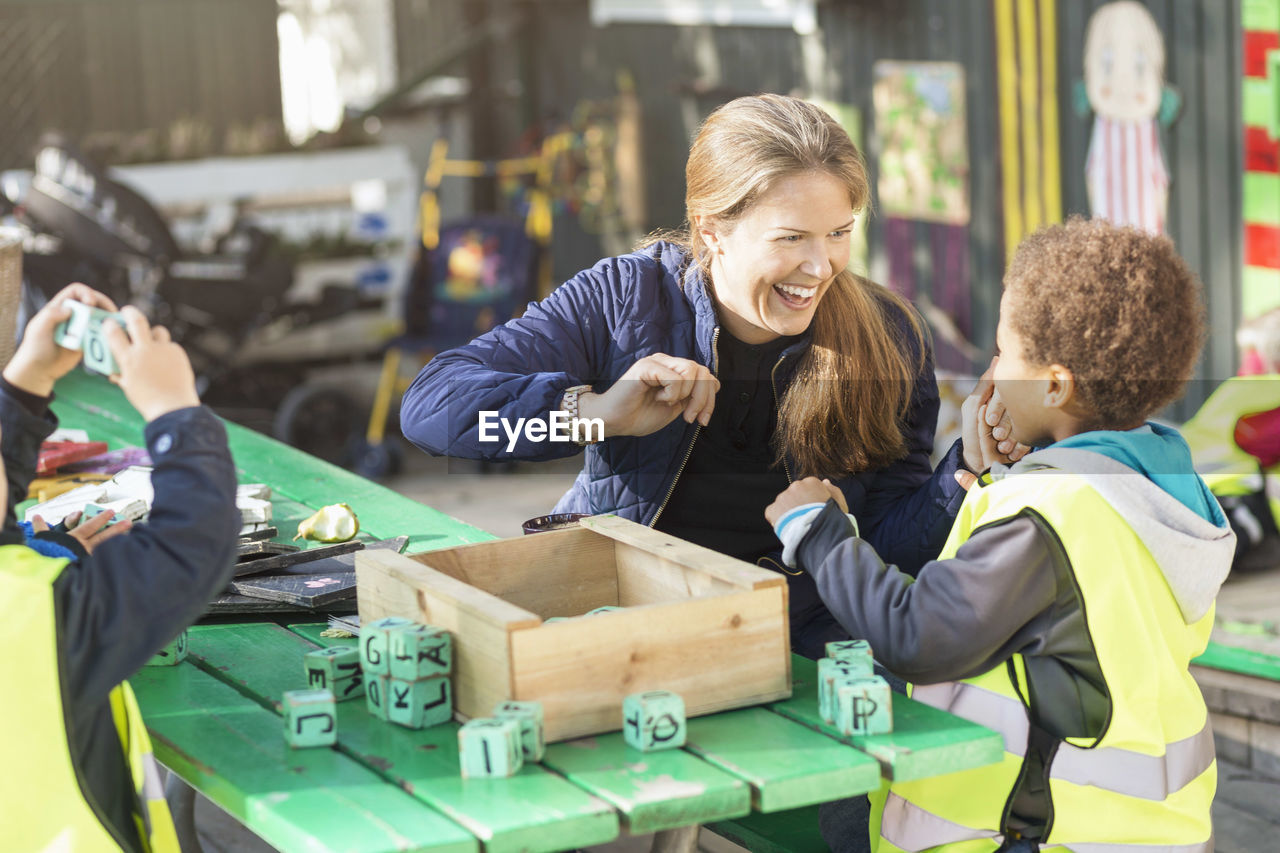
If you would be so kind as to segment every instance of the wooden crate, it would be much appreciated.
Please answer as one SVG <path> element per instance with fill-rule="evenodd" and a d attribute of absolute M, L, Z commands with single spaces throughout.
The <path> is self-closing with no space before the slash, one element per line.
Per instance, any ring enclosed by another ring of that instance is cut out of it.
<path fill-rule="evenodd" d="M 621 703 L 627 694 L 653 689 L 668 689 L 683 696 L 689 717 L 785 698 L 791 690 L 787 587 L 783 576 L 614 516 L 583 518 L 580 527 L 405 556 L 386 550 L 361 550 L 356 557 L 360 619 L 364 624 L 385 616 L 401 616 L 449 629 L 455 641 L 454 702 L 460 719 L 490 715 L 495 704 L 504 700 L 540 701 L 544 707 L 548 742 L 621 729 Z M 551 623 L 546 618 L 577 616 L 604 605 L 622 606 L 625 610 Z"/>

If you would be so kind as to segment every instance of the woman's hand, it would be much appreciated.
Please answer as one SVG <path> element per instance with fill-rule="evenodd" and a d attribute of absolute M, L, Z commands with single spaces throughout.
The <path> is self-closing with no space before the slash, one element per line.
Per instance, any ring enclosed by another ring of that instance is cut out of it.
<path fill-rule="evenodd" d="M 114 510 L 106 510 L 80 524 L 82 513 L 78 512 L 71 514 L 66 520 L 69 535 L 77 540 L 87 553 L 91 554 L 97 546 L 110 539 L 128 532 L 132 526 L 130 519 L 122 519 L 113 524 L 109 524 L 115 517 Z M 48 531 L 49 526 L 40 515 L 32 517 L 32 532 Z"/>
<path fill-rule="evenodd" d="M 789 511 L 805 504 L 824 503 L 828 500 L 835 500 L 841 511 L 847 513 L 848 509 L 846 500 L 840 489 L 832 484 L 829 479 L 820 480 L 815 477 L 808 477 L 793 483 L 774 500 L 765 510 L 765 518 L 772 526 Z"/>
<path fill-rule="evenodd" d="M 63 348 L 54 342 L 53 335 L 56 326 L 70 318 L 72 313 L 65 303 L 70 299 L 92 307 L 114 312 L 118 309 L 109 298 L 83 284 L 75 283 L 62 289 L 42 308 L 28 322 L 20 345 L 3 373 L 5 379 L 16 388 L 43 398 L 49 396 L 56 381 L 71 370 L 81 360 L 81 351 Z"/>
<path fill-rule="evenodd" d="M 999 356 L 993 358 L 973 390 L 963 403 L 961 411 L 963 460 L 969 471 L 956 471 L 956 479 L 967 490 L 977 479 L 976 474 L 986 470 L 994 463 L 1012 464 L 1029 452 L 1030 448 L 1012 440 L 1012 424 L 993 382 L 993 372 Z"/>
<path fill-rule="evenodd" d="M 578 416 L 585 419 L 600 418 L 604 423 L 606 437 L 617 435 L 644 436 L 657 431 L 682 415 L 687 423 L 700 422 L 704 427 L 709 421 L 720 384 L 708 368 L 692 360 L 674 357 L 659 353 L 648 356 L 636 362 L 603 394 L 584 393 L 579 396 Z"/>

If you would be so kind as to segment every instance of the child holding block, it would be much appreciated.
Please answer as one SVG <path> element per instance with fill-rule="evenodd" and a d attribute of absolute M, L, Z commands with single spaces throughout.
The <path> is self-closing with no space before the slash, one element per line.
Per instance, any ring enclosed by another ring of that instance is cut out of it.
<path fill-rule="evenodd" d="M 42 440 L 58 425 L 48 408 L 55 381 L 76 366 L 82 354 L 54 343 L 54 328 L 70 316 L 67 299 L 115 312 L 109 298 L 75 283 L 62 291 L 30 320 L 20 346 L 0 378 L 0 445 L 7 488 L 6 516 L 0 539 L 0 600 L 4 607 L 0 680 L 6 687 L 0 715 L 6 735 L 0 743 L 0 762 L 12 771 L 0 776 L 0 820 L 7 850 L 104 849 L 175 851 L 179 850 L 145 729 L 126 679 L 201 614 L 210 598 L 230 580 L 240 519 L 235 503 L 236 477 L 223 424 L 199 402 L 188 357 L 163 327 L 153 327 L 131 306 L 122 311 L 128 334 L 114 322 L 104 324 L 104 336 L 120 371 L 112 377 L 146 421 L 146 446 L 153 461 L 154 500 L 149 522 L 105 528 L 108 512 L 52 543 L 47 534 L 29 548 L 14 516 L 14 506 L 25 498 Z"/>

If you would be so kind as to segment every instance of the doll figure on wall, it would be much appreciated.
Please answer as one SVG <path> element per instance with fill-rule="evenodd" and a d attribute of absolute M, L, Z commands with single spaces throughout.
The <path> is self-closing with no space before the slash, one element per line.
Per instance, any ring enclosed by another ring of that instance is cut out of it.
<path fill-rule="evenodd" d="M 1100 6 L 1088 22 L 1084 50 L 1084 82 L 1076 88 L 1077 111 L 1084 115 L 1091 110 L 1096 114 L 1085 168 L 1088 194 L 1092 216 L 1158 233 L 1165 231 L 1169 177 L 1160 146 L 1158 128 L 1170 124 L 1181 106 L 1178 94 L 1164 83 L 1165 53 L 1163 35 L 1147 8 L 1134 0 L 1119 0 Z"/>

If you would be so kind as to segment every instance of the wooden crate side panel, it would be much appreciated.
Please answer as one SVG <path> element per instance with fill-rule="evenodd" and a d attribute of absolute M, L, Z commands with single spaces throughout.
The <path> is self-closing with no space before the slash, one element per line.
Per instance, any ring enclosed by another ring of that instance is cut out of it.
<path fill-rule="evenodd" d="M 627 543 L 619 542 L 614 547 L 619 605 L 629 607 L 732 594 L 741 591 L 741 587 L 683 563 L 647 552 Z"/>
<path fill-rule="evenodd" d="M 530 628 L 542 622 L 537 616 L 397 553 L 368 550 L 357 553 L 356 563 L 359 611 L 362 624 L 387 616 L 402 616 L 450 630 L 454 644 L 454 665 L 453 684 L 455 711 L 464 717 L 487 716 L 497 702 L 512 698 L 510 632 L 518 628 Z"/>
<path fill-rule="evenodd" d="M 627 694 L 654 689 L 672 690 L 684 698 L 689 717 L 770 701 L 791 694 L 790 663 L 785 587 L 766 589 L 634 609 L 512 632 L 512 653 L 515 698 L 543 702 L 546 719 L 546 734 L 549 742 L 620 729 L 622 701 Z"/>
<path fill-rule="evenodd" d="M 575 616 L 601 606 L 618 604 L 618 586 L 613 564 L 613 540 L 583 528 L 576 528 L 421 553 L 410 558 L 548 619 L 553 616 Z"/>
<path fill-rule="evenodd" d="M 597 516 L 584 519 L 579 523 L 584 527 L 613 539 L 618 543 L 618 553 L 622 554 L 625 548 L 678 564 L 711 577 L 730 587 L 745 589 L 759 589 L 784 585 L 786 580 L 776 573 L 616 516 Z"/>

